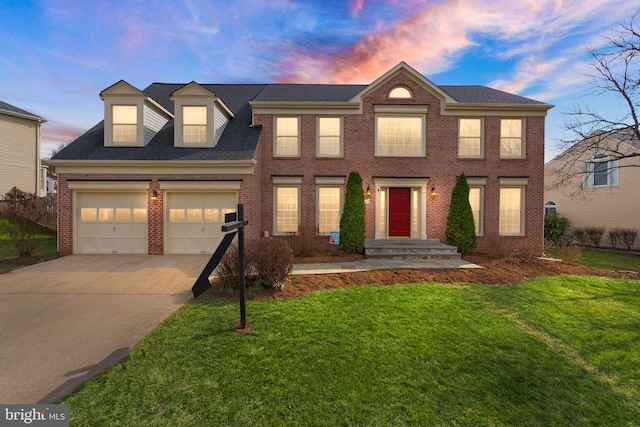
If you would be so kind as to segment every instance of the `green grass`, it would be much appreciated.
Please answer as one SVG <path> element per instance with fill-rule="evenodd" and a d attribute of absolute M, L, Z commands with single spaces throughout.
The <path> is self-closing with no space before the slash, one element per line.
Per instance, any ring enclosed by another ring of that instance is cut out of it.
<path fill-rule="evenodd" d="M 510 425 L 551 426 L 600 425 L 605 426 L 640 425 L 640 285 L 637 281 L 560 276 L 501 286 L 419 284 L 389 287 L 372 286 L 317 292 L 295 299 L 248 302 L 248 319 L 254 332 L 237 334 L 232 327 L 239 316 L 237 304 L 201 297 L 184 306 L 133 349 L 130 356 L 62 401 L 71 406 L 71 425 L 102 426 L 120 425 L 353 426 L 397 426 L 402 425 L 491 426 Z"/>
<path fill-rule="evenodd" d="M 33 255 L 41 257 L 43 259 L 52 259 L 58 256 L 57 248 L 56 231 L 44 227 L 38 226 L 38 232 L 36 236 L 36 246 Z M 7 231 L 7 227 L 13 224 L 14 220 L 12 216 L 0 215 L 0 259 L 15 258 L 19 255 Z M 0 264 L 0 273 L 6 272 L 24 265 L 17 263 L 13 264 L 3 264 Z"/>
<path fill-rule="evenodd" d="M 624 253 L 617 251 L 612 251 L 584 248 L 583 248 L 578 263 L 589 266 L 619 271 L 640 271 L 640 255 L 633 253 Z"/>

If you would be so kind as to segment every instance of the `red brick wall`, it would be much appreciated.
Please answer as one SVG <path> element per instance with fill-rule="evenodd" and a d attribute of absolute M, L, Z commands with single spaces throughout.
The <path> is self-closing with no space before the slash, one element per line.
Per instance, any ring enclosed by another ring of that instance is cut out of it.
<path fill-rule="evenodd" d="M 440 114 L 440 100 L 408 77 L 400 74 L 384 84 L 363 99 L 362 114 L 343 116 L 344 154 L 342 158 L 316 158 L 316 115 L 300 114 L 300 158 L 273 158 L 273 115 L 255 114 L 255 123 L 264 126 L 256 159 L 261 166 L 262 189 L 260 230 L 268 230 L 273 234 L 273 194 L 272 175 L 302 175 L 300 208 L 301 212 L 301 224 L 316 224 L 316 194 L 315 175 L 347 175 L 352 171 L 358 171 L 363 179 L 363 187 L 374 189 L 373 176 L 396 177 L 430 177 L 428 189 L 435 185 L 438 194 L 435 200 L 428 196 L 426 218 L 428 237 L 443 240 L 452 189 L 459 174 L 487 177 L 484 198 L 484 235 L 478 238 L 479 250 L 484 250 L 486 244 L 494 245 L 498 234 L 499 204 L 499 177 L 528 177 L 525 212 L 525 236 L 499 237 L 503 249 L 520 248 L 541 252 L 543 244 L 543 183 L 544 151 L 544 117 L 526 117 L 526 159 L 500 159 L 500 117 L 488 116 L 484 118 L 484 146 L 485 154 L 483 159 L 458 159 L 458 116 Z M 426 157 L 375 157 L 375 104 L 405 104 L 428 105 L 426 124 Z M 372 191 L 371 202 L 366 209 L 367 221 L 366 238 L 373 238 L 375 234 L 375 207 L 377 195 Z M 397 85 L 403 85 L 412 91 L 413 99 L 388 99 L 388 92 Z"/>
<path fill-rule="evenodd" d="M 242 180 L 241 186 L 238 197 L 239 203 L 243 203 L 245 207 L 245 217 L 250 221 L 245 234 L 247 238 L 254 238 L 259 222 L 259 213 L 254 206 L 255 183 L 252 175 L 163 175 L 155 174 L 151 175 L 139 174 L 68 174 L 60 173 L 58 177 L 58 247 L 61 255 L 68 255 L 73 253 L 73 193 L 68 187 L 68 181 L 81 179 L 88 180 L 118 180 L 122 181 L 135 180 L 149 180 L 148 197 L 148 254 L 159 255 L 164 253 L 163 239 L 164 215 L 164 193 L 160 188 L 160 180 L 212 180 L 216 179 L 225 180 Z M 158 197 L 156 201 L 150 200 L 154 189 L 158 192 Z M 114 190 L 119 186 L 114 182 Z"/>

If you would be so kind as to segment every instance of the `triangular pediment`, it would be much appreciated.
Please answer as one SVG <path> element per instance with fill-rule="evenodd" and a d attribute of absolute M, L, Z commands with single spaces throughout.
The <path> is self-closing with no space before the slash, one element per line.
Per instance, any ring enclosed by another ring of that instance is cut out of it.
<path fill-rule="evenodd" d="M 390 80 L 394 78 L 399 74 L 403 74 L 412 79 L 422 87 L 446 103 L 456 103 L 457 101 L 424 76 L 405 62 L 401 62 L 374 81 L 364 89 L 353 97 L 350 101 L 355 102 L 359 102 L 366 96 L 371 93 Z"/>
<path fill-rule="evenodd" d="M 214 97 L 218 97 L 214 93 L 194 81 L 192 81 L 173 92 L 171 95 L 172 98 L 178 96 L 197 96 Z"/>
<path fill-rule="evenodd" d="M 105 96 L 145 96 L 144 93 L 130 84 L 123 80 L 120 81 L 102 91 L 100 94 L 101 99 Z"/>

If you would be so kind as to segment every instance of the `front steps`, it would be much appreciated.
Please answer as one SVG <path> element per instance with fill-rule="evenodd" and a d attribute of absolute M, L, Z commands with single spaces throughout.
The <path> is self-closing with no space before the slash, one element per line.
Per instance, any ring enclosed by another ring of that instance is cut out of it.
<path fill-rule="evenodd" d="M 399 239 L 383 239 L 379 240 L 369 239 L 365 239 L 365 254 L 367 258 L 389 258 L 394 259 L 398 258 L 407 259 L 454 259 L 459 260 L 461 256 L 456 247 L 442 243 L 437 240 L 431 240 L 409 239 L 397 238 Z"/>

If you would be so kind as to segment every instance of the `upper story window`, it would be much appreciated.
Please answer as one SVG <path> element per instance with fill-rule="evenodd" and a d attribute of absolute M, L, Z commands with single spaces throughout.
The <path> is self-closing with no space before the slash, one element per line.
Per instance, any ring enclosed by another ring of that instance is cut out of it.
<path fill-rule="evenodd" d="M 605 154 L 600 153 L 595 156 L 593 160 L 585 163 L 584 184 L 585 187 L 597 187 L 618 186 L 618 160 L 610 160 Z"/>
<path fill-rule="evenodd" d="M 378 115 L 376 118 L 376 155 L 381 156 L 425 156 L 425 115 Z"/>
<path fill-rule="evenodd" d="M 183 144 L 203 144 L 207 142 L 207 106 L 183 106 Z"/>
<path fill-rule="evenodd" d="M 291 157 L 295 157 L 299 156 L 299 117 L 276 117 L 275 122 L 274 156 Z"/>
<path fill-rule="evenodd" d="M 482 118 L 459 118 L 459 133 L 458 156 L 461 157 L 476 157 L 478 158 L 483 156 L 482 125 Z"/>
<path fill-rule="evenodd" d="M 511 118 L 507 119 L 502 118 L 501 121 L 500 146 L 500 158 L 521 158 L 525 157 L 524 124 L 524 119 L 513 119 Z"/>
<path fill-rule="evenodd" d="M 137 127 L 138 109 L 137 105 L 112 105 L 112 127 L 113 143 L 137 143 Z"/>
<path fill-rule="evenodd" d="M 389 94 L 389 98 L 411 99 L 412 98 L 412 94 L 411 93 L 406 87 L 398 86 L 391 90 Z"/>
<path fill-rule="evenodd" d="M 342 157 L 342 121 L 340 117 L 319 117 L 318 122 L 318 134 L 317 157 Z"/>

